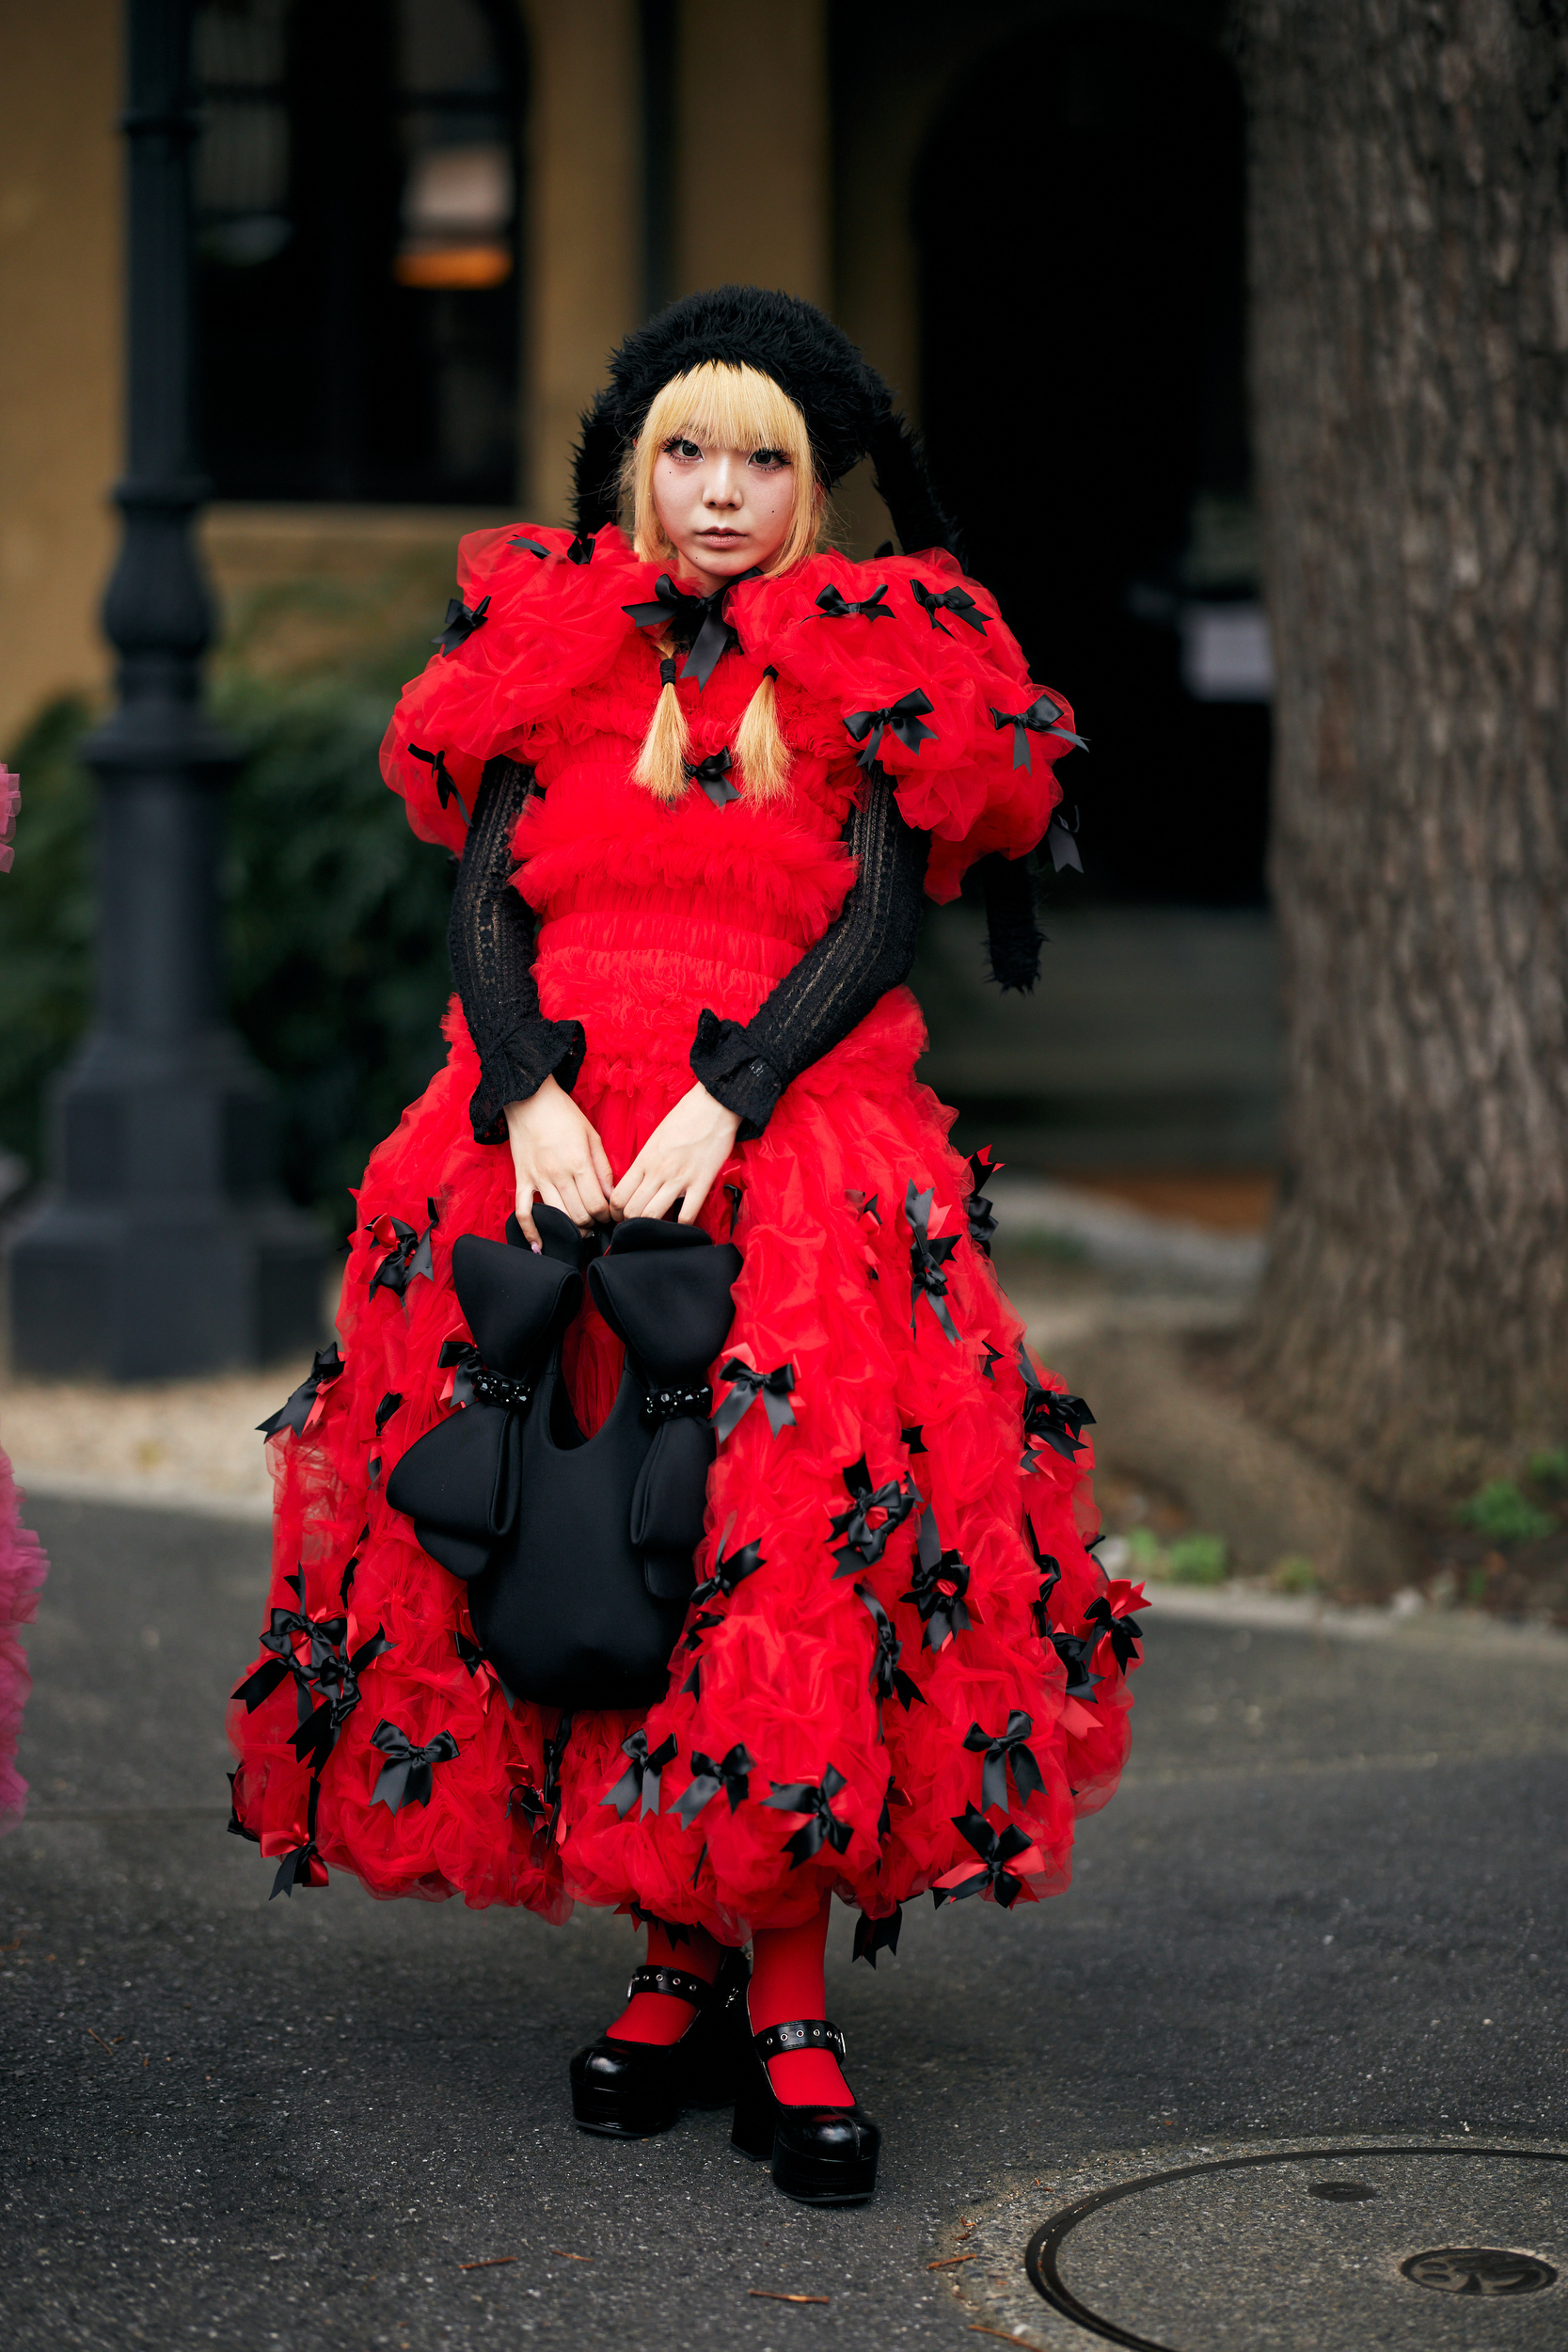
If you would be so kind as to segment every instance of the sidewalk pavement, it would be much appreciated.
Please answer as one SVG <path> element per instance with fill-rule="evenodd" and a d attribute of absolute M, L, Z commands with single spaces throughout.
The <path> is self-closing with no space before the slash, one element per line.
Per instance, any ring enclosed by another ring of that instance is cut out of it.
<path fill-rule="evenodd" d="M 251 1657 L 263 1597 L 267 1537 L 260 1525 L 34 1497 L 29 1511 L 55 1562 L 30 1642 L 37 1684 L 23 1740 L 34 1807 L 0 1852 L 0 2248 L 8 2337 L 21 2350 L 217 2342 L 232 2352 L 546 2346 L 958 2346 L 988 2322 L 973 2272 L 946 2262 L 958 2226 L 1012 2194 L 1011 2270 L 1068 2169 L 1144 2152 L 1150 2168 L 1222 2142 L 1375 2134 L 1568 2139 L 1561 2042 L 1568 1888 L 1560 1824 L 1568 1793 L 1568 1644 L 1458 1624 L 1391 1625 L 1380 1638 L 1150 1613 L 1128 1782 L 1110 1809 L 1084 1823 L 1073 1891 L 1040 1907 L 911 1906 L 897 1963 L 850 1969 L 847 1920 L 834 1924 L 829 2007 L 848 2034 L 852 2080 L 887 2134 L 881 2187 L 872 2207 L 824 2215 L 789 2204 L 728 2144 L 723 2116 L 690 2117 L 668 2136 L 626 2147 L 577 2135 L 567 2116 L 565 2060 L 617 2008 L 633 1944 L 625 1920 L 580 1913 L 562 1931 L 512 1913 L 370 1900 L 351 1880 L 269 1904 L 270 1867 L 225 1834 L 223 1698 Z M 1491 2346 L 1513 2306 L 1430 2297 L 1433 2342 Z M 1335 2342 L 1332 2280 L 1293 2310 L 1278 2352 Z M 1090 2345 L 1040 2307 L 1020 2341 Z"/>

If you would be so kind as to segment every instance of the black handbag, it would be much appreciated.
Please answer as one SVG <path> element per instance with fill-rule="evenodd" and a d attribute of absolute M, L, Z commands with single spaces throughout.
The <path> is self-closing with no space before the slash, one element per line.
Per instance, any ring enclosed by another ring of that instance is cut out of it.
<path fill-rule="evenodd" d="M 559 1212 L 541 1204 L 533 1213 L 543 1253 L 529 1250 L 513 1218 L 504 1244 L 464 1234 L 452 1246 L 453 1286 L 475 1343 L 459 1372 L 473 1401 L 415 1442 L 388 1482 L 388 1503 L 411 1517 L 422 1549 L 467 1584 L 473 1629 L 511 1695 L 572 1709 L 644 1708 L 661 1696 L 695 1577 L 693 1556 L 702 1536 L 706 1478 L 715 1451 L 706 1373 L 728 1335 L 741 1253 L 691 1226 L 632 1218 L 614 1228 L 603 1255 Z M 582 1306 L 585 1279 L 594 1303 L 627 1352 L 611 1413 L 591 1440 L 578 1428 L 561 1372 L 562 1340 Z"/>

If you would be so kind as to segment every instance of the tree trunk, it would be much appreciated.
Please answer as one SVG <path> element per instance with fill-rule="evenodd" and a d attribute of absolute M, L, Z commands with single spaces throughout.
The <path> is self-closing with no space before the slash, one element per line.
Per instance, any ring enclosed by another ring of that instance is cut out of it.
<path fill-rule="evenodd" d="M 1568 798 L 1565 495 L 1568 469 L 1568 12 L 1560 0 L 1239 0 L 1239 49 L 1249 105 L 1253 379 L 1267 595 L 1278 676 L 1272 870 L 1284 949 L 1288 1059 L 1282 1194 L 1249 1354 L 1259 1409 L 1387 1500 L 1418 1505 L 1452 1496 L 1568 1435 Z"/>

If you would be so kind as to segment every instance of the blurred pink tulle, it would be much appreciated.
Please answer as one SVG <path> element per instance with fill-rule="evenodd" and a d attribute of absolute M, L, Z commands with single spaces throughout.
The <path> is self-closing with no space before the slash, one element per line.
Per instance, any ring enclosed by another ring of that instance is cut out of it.
<path fill-rule="evenodd" d="M 0 1450 L 0 1836 L 18 1823 L 24 1808 L 27 1786 L 14 1767 L 24 1705 L 30 1690 L 30 1677 L 18 1629 L 35 1615 L 38 1593 L 48 1572 L 48 1559 L 36 1534 L 21 1526 L 21 1501 L 7 1455 Z"/>
<path fill-rule="evenodd" d="M 8 871 L 11 868 L 14 853 L 12 845 L 15 824 L 21 799 L 19 775 L 0 762 L 0 871 Z"/>

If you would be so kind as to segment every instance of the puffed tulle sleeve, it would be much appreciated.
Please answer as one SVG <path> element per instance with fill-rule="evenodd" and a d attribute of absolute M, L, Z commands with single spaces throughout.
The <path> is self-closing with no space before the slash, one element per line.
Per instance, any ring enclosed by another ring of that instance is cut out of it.
<path fill-rule="evenodd" d="M 938 901 L 954 898 L 966 866 L 991 850 L 1021 858 L 1040 842 L 1061 792 L 1053 767 L 1076 739 L 1069 706 L 1031 680 L 1023 656 L 988 591 L 964 576 L 952 557 L 940 551 L 856 564 L 834 553 L 811 559 L 776 579 L 744 584 L 727 608 L 748 655 L 789 678 L 822 707 L 829 736 L 820 749 L 850 750 L 864 765 L 874 760 L 891 776 L 905 820 L 932 836 L 926 891 Z"/>
<path fill-rule="evenodd" d="M 518 524 L 470 534 L 459 543 L 458 587 L 436 650 L 421 675 L 406 684 L 382 744 L 383 778 L 404 801 L 414 833 L 460 852 L 485 764 L 498 755 L 527 762 L 540 721 L 567 694 L 608 667 L 634 625 L 620 607 L 641 592 L 649 568 L 633 556 L 618 528 L 609 526 L 589 541 L 562 529 Z"/>

